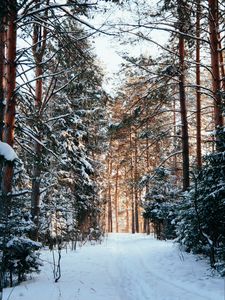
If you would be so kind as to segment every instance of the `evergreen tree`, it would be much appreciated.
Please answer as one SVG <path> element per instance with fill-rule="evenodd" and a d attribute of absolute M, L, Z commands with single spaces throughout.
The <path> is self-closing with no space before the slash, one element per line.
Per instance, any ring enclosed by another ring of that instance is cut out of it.
<path fill-rule="evenodd" d="M 225 213 L 224 201 L 225 193 L 225 161 L 224 157 L 225 143 L 225 134 L 223 129 L 218 129 L 216 134 L 217 138 L 217 152 L 210 154 L 205 157 L 203 166 L 201 170 L 195 174 L 192 187 L 190 191 L 186 196 L 180 207 L 179 215 L 177 219 L 177 228 L 178 240 L 184 247 L 188 251 L 192 251 L 195 253 L 202 253 L 210 257 L 210 263 L 213 268 L 217 268 L 224 276 L 225 272 L 225 233 Z"/>
<path fill-rule="evenodd" d="M 158 239 L 170 239 L 176 237 L 175 231 L 175 227 L 173 221 L 175 217 L 176 211 L 176 206 L 179 200 L 179 196 L 180 192 L 173 181 L 171 181 L 175 179 L 174 176 L 171 176 L 171 172 L 167 169 L 162 167 L 160 167 L 155 170 L 155 173 L 151 179 L 147 177 L 143 177 L 141 184 L 147 185 L 148 187 L 143 204 L 144 211 L 143 214 L 144 218 L 151 222 L 154 227 L 154 233 Z"/>

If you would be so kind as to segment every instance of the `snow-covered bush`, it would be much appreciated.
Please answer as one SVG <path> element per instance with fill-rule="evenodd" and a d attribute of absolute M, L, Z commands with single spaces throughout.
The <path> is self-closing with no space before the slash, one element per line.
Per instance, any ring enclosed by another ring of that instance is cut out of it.
<path fill-rule="evenodd" d="M 37 271 L 40 265 L 40 262 L 38 258 L 38 254 L 36 251 L 40 249 L 41 245 L 42 244 L 32 241 L 29 237 L 34 229 L 34 225 L 30 218 L 30 214 L 26 205 L 26 199 L 23 197 L 19 198 L 12 198 L 9 204 L 11 206 L 6 209 L 2 209 L 0 224 L 0 245 L 1 259 L 0 264 L 1 270 L 4 275 L 3 284 L 5 286 L 12 286 L 26 279 L 26 275 L 32 272 Z"/>
<path fill-rule="evenodd" d="M 154 232 L 158 239 L 170 239 L 175 238 L 175 228 L 173 220 L 175 220 L 177 201 L 181 192 L 176 188 L 175 188 L 172 182 L 172 176 L 170 172 L 166 168 L 160 167 L 155 170 L 155 177 L 149 183 L 149 188 L 148 192 L 145 196 L 145 199 L 143 205 L 144 210 L 143 217 L 153 223 L 154 228 Z"/>
<path fill-rule="evenodd" d="M 37 272 L 41 264 L 39 258 L 39 254 L 35 251 L 40 249 L 41 245 L 40 243 L 32 241 L 31 239 L 22 237 L 14 237 L 8 241 L 4 250 L 5 258 L 5 263 L 6 271 L 9 275 L 10 281 L 10 285 L 12 286 L 14 277 L 17 277 L 18 283 L 26 279 L 26 274 L 33 272 Z"/>
<path fill-rule="evenodd" d="M 177 221 L 177 228 L 178 240 L 184 247 L 188 251 L 192 251 L 196 253 L 201 253 L 209 256 L 210 260 L 211 266 L 220 270 L 225 275 L 225 209 L 225 135 L 224 130 L 218 130 L 216 135 L 217 151 L 205 157 L 205 161 L 202 170 L 196 173 L 192 187 L 185 200 L 180 206 L 180 212 Z"/>
<path fill-rule="evenodd" d="M 14 152 L 8 147 L 7 155 L 4 155 L 1 162 L 4 162 L 12 158 L 14 170 L 12 194 L 6 195 L 2 193 L 0 195 L 0 270 L 2 275 L 1 287 L 12 286 L 26 279 L 26 275 L 32 272 L 37 271 L 40 265 L 40 262 L 38 258 L 38 253 L 36 252 L 42 245 L 31 240 L 32 233 L 35 227 L 31 219 L 30 208 L 30 199 L 27 193 L 27 176 L 22 163 Z M 3 142 L 0 146 L 4 146 L 7 149 Z M 0 154 L 3 154 L 2 149 Z"/>
<path fill-rule="evenodd" d="M 169 202 L 164 202 L 162 203 L 149 201 L 145 207 L 145 212 L 143 213 L 143 217 L 150 220 L 150 222 L 152 222 L 154 226 L 154 231 L 158 239 L 171 239 L 175 238 L 175 227 L 173 221 L 175 217 L 176 209 L 176 204 Z"/>

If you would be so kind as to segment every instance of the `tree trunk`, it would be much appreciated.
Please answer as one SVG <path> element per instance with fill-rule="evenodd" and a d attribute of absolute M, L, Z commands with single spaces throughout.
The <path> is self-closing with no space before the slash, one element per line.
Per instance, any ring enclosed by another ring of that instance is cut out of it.
<path fill-rule="evenodd" d="M 133 158 L 132 141 L 132 130 L 130 126 L 130 152 L 131 150 L 130 157 L 130 183 L 131 189 L 130 187 L 131 204 L 131 227 L 132 233 L 135 233 L 135 214 L 134 197 L 134 185 L 133 162 Z"/>
<path fill-rule="evenodd" d="M 116 171 L 115 186 L 115 195 L 114 199 L 115 207 L 115 224 L 117 234 L 119 232 L 118 219 L 118 208 L 119 204 L 118 197 L 118 185 L 119 171 L 119 167 L 117 164 Z"/>
<path fill-rule="evenodd" d="M 35 23 L 33 26 L 33 41 L 32 50 L 36 65 L 36 69 L 35 74 L 36 78 L 35 87 L 35 105 L 36 123 L 38 130 L 34 144 L 34 150 L 35 156 L 33 166 L 32 192 L 31 199 L 31 210 L 32 218 L 36 226 L 36 228 L 33 234 L 33 239 L 38 241 L 39 229 L 40 201 L 40 188 L 41 176 L 42 154 L 42 149 L 41 142 L 42 138 L 41 125 L 40 127 L 42 105 L 43 99 L 43 77 L 42 79 L 43 72 L 43 68 L 42 63 L 44 54 L 46 47 L 47 28 Z M 47 20 L 48 14 L 48 9 L 45 12 L 45 17 Z M 40 0 L 35 0 L 37 7 L 40 3 Z M 47 0 L 45 5 L 49 5 L 49 0 Z"/>
<path fill-rule="evenodd" d="M 225 93 L 225 73 L 224 58 L 223 56 L 224 50 L 222 51 L 223 46 L 222 45 L 221 41 L 220 34 L 218 35 L 219 43 L 219 49 L 220 53 L 219 51 L 220 63 L 221 76 L 222 80 L 222 88 Z"/>
<path fill-rule="evenodd" d="M 197 36 L 196 45 L 196 143 L 197 149 L 196 147 L 197 157 L 197 167 L 200 169 L 202 165 L 201 143 L 201 91 L 200 87 L 201 83 L 200 70 L 200 39 L 199 41 L 200 35 L 200 23 L 201 11 L 200 0 L 198 0 L 197 4 L 196 25 L 196 38 Z"/>
<path fill-rule="evenodd" d="M 211 57 L 212 79 L 212 85 L 214 101 L 214 116 L 215 128 L 224 126 L 223 125 L 222 108 L 222 99 L 220 89 L 221 88 L 220 83 L 220 74 L 219 65 L 220 61 L 218 48 L 219 48 L 219 38 L 218 29 L 218 1 L 216 0 L 208 0 L 209 16 L 209 25 L 210 37 Z"/>
<path fill-rule="evenodd" d="M 111 179 L 112 165 L 112 161 L 111 157 L 109 157 L 108 164 L 108 197 L 107 201 L 108 205 L 108 217 L 107 221 L 108 225 L 108 232 L 112 232 L 113 231 L 112 218 L 112 211 L 111 194 Z"/>
<path fill-rule="evenodd" d="M 5 18 L 2 18 L 0 25 L 0 141 L 3 141 L 4 120 L 4 118 L 5 100 L 4 97 L 4 89 L 5 77 L 4 79 L 5 73 L 5 66 L 6 60 L 5 56 L 6 48 L 6 37 L 5 22 L 6 22 Z M 2 183 L 2 175 L 3 165 L 3 161 L 1 158 L 0 163 L 0 187 Z"/>
<path fill-rule="evenodd" d="M 174 150 L 176 153 L 177 149 L 177 136 L 176 119 L 176 100 L 174 97 L 173 104 L 173 136 L 174 134 L 173 142 Z M 178 177 L 178 170 L 177 157 L 178 156 L 174 155 L 173 160 L 174 173 L 175 179 L 175 183 L 177 183 Z"/>
<path fill-rule="evenodd" d="M 138 157 L 137 140 L 137 134 L 135 131 L 135 144 L 134 163 L 134 180 L 135 188 L 134 192 L 135 192 L 134 196 L 135 210 L 135 229 L 138 234 L 139 232 L 139 206 L 138 189 L 137 185 L 138 187 Z"/>
<path fill-rule="evenodd" d="M 15 9 L 11 11 L 9 15 L 7 36 L 6 47 L 7 47 L 6 51 L 7 53 L 6 57 L 7 61 L 6 68 L 6 96 L 5 94 L 6 101 L 6 105 L 4 117 L 5 126 L 4 127 L 3 137 L 3 141 L 7 143 L 12 147 L 14 142 L 15 112 L 15 107 L 16 103 L 15 98 L 16 76 L 16 41 L 17 37 L 16 32 L 16 1 L 14 1 Z M 2 191 L 3 195 L 7 195 L 11 192 L 12 188 L 13 170 L 13 162 L 6 162 L 3 168 L 2 183 Z"/>
<path fill-rule="evenodd" d="M 16 11 L 10 12 L 9 21 L 7 35 L 6 48 L 7 53 L 6 60 L 7 58 L 6 71 L 6 94 L 5 98 L 6 98 L 5 120 L 5 124 L 3 138 L 4 136 L 4 142 L 8 143 L 9 145 L 13 146 L 14 140 L 15 115 L 15 105 L 16 103 L 15 98 L 16 76 L 16 41 L 17 37 L 16 32 L 16 26 L 15 22 L 16 18 Z"/>
<path fill-rule="evenodd" d="M 127 184 L 124 185 L 125 189 L 124 191 L 125 199 L 125 206 L 126 212 L 125 217 L 126 223 L 125 232 L 128 233 L 129 233 L 130 227 L 130 217 L 129 213 L 130 215 L 129 204 L 129 189 L 127 188 Z M 129 174 L 127 171 L 127 167 L 125 165 L 124 168 L 124 181 L 128 178 Z"/>
<path fill-rule="evenodd" d="M 32 218 L 36 226 L 36 229 L 33 236 L 34 240 L 38 239 L 39 226 L 40 204 L 40 194 L 41 166 L 42 154 L 41 137 L 41 133 L 40 128 L 38 134 L 37 132 L 36 139 L 39 141 L 34 141 L 34 146 L 35 160 L 33 166 L 32 185 L 31 206 L 31 212 Z M 35 93 L 35 105 L 36 111 L 37 123 L 37 125 L 39 121 L 38 118 L 42 116 L 39 116 L 39 115 L 39 111 L 42 103 L 42 78 L 40 78 L 36 80 Z M 36 72 L 36 76 L 37 78 L 42 76 L 43 72 L 41 67 L 37 65 Z"/>
<path fill-rule="evenodd" d="M 129 200 L 128 196 L 129 194 L 126 189 L 126 232 L 129 233 L 130 226 L 129 221 L 130 223 L 129 218 Z"/>
<path fill-rule="evenodd" d="M 4 100 L 4 81 L 5 63 L 5 24 L 5 20 L 3 19 L 0 25 L 0 138 L 1 142 L 3 138 L 4 118 L 4 107 L 5 109 Z"/>
<path fill-rule="evenodd" d="M 184 88 L 185 78 L 184 74 L 185 70 L 184 61 L 185 56 L 184 43 L 184 38 L 182 34 L 180 34 L 179 39 L 179 64 L 180 68 L 179 83 L 179 93 L 180 107 L 181 113 L 182 135 L 182 147 L 183 169 L 183 189 L 184 191 L 188 189 L 190 183 L 189 178 L 189 144 L 188 129 L 187 116 L 186 101 L 185 86 Z"/>
<path fill-rule="evenodd" d="M 36 228 L 33 234 L 33 238 L 34 240 L 38 240 L 39 225 L 40 205 L 40 183 L 41 171 L 40 167 L 41 161 L 41 147 L 39 143 L 35 142 L 34 148 L 35 156 L 35 161 L 33 167 L 32 189 L 31 200 L 31 212 L 32 218 L 36 227 Z M 39 140 L 40 142 L 40 137 Z"/>
<path fill-rule="evenodd" d="M 133 191 L 133 187 L 131 187 L 131 199 L 132 203 L 131 210 L 132 214 L 131 219 L 132 227 L 131 225 L 132 229 L 132 232 L 134 235 L 135 231 L 135 211 L 134 202 Z"/>
<path fill-rule="evenodd" d="M 17 33 L 16 22 L 17 12 L 16 8 L 17 4 L 17 0 L 11 0 L 11 9 L 8 13 L 7 18 L 7 32 L 5 32 L 3 23 L 6 19 L 1 23 L 0 42 L 0 100 L 1 104 L 0 123 L 0 139 L 12 146 L 13 146 L 14 142 L 15 113 L 15 107 L 16 103 L 15 98 L 16 76 L 16 45 Z M 3 165 L 1 162 L 1 188 L 2 194 L 0 206 L 1 210 L 1 217 L 6 220 L 10 213 L 11 209 L 11 197 L 13 177 L 13 162 L 5 161 Z M 0 300 L 3 298 L 3 284 L 5 269 L 4 265 L 5 257 L 4 252 L 5 248 L 3 244 L 3 255 L 0 270 Z M 4 87 L 5 89 L 5 93 L 6 107 L 4 111 Z"/>

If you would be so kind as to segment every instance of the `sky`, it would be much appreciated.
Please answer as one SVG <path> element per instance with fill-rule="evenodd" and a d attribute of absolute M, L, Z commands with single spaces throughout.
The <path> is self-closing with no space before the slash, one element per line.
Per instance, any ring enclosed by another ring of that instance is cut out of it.
<path fill-rule="evenodd" d="M 97 55 L 98 60 L 103 69 L 105 74 L 104 78 L 103 87 L 109 94 L 114 95 L 115 91 L 123 80 L 124 77 L 121 73 L 120 68 L 120 64 L 123 63 L 122 54 L 124 51 L 130 56 L 139 56 L 142 54 L 146 56 L 156 56 L 160 54 L 160 49 L 150 42 L 143 42 L 136 43 L 136 45 L 128 43 L 124 44 L 124 38 L 119 39 L 105 34 L 97 34 L 93 35 L 91 40 L 93 48 Z M 124 7 L 126 8 L 110 3 L 112 2 L 99 1 L 98 5 L 98 9 L 94 15 L 92 10 L 91 14 L 92 18 L 80 17 L 84 20 L 96 28 L 101 28 L 104 32 L 109 32 L 109 24 L 126 21 L 133 24 L 137 24 L 138 16 L 146 11 L 141 11 L 141 6 L 135 6 L 135 4 L 130 4 Z M 151 38 L 162 44 L 166 42 L 168 35 L 166 32 L 158 31 L 154 30 L 151 34 Z M 151 9 L 156 9 L 157 0 L 145 0 L 150 5 L 146 6 Z M 20 43 L 20 47 L 27 46 L 21 39 Z M 57 0 L 64 4 L 66 0 Z M 137 1 L 132 1 L 128 3 L 133 3 Z M 133 13 L 137 11 L 137 14 Z"/>
<path fill-rule="evenodd" d="M 138 56 L 142 54 L 146 56 L 151 56 L 155 57 L 160 55 L 161 50 L 155 45 L 149 42 L 144 41 L 133 44 L 124 44 L 123 42 L 124 40 L 102 34 L 94 35 L 92 42 L 98 58 L 105 71 L 105 76 L 104 87 L 107 92 L 113 93 L 113 88 L 115 88 L 123 78 L 120 71 L 120 65 L 123 61 L 122 57 L 122 53 L 125 51 L 128 55 L 133 56 Z M 118 8 L 118 6 L 108 3 L 103 6 L 104 8 L 106 5 L 106 10 L 102 12 L 97 11 L 96 15 L 89 23 L 93 24 L 97 29 L 103 25 L 101 24 L 120 22 L 125 20 L 133 24 L 138 21 L 134 19 L 138 17 L 127 9 Z M 151 32 L 151 38 L 157 41 L 158 43 L 163 44 L 167 41 L 168 37 L 168 33 L 161 31 L 155 30 Z M 151 5 L 155 8 L 154 4 L 156 4 L 156 0 L 151 0 Z M 104 30 L 107 32 L 107 29 Z M 129 38 L 129 35 L 126 36 Z"/>

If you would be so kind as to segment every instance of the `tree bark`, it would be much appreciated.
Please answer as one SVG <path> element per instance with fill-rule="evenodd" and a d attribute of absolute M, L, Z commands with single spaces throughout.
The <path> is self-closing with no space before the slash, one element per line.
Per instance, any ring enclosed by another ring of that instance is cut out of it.
<path fill-rule="evenodd" d="M 38 141 L 34 141 L 34 147 L 35 159 L 33 165 L 32 183 L 31 206 L 31 212 L 32 218 L 36 226 L 36 228 L 33 236 L 34 240 L 38 240 L 39 227 L 40 205 L 40 192 L 41 170 L 42 150 L 41 141 L 42 137 L 41 136 L 41 132 L 39 128 L 39 131 L 36 136 L 36 137 Z M 40 78 L 38 79 L 36 80 L 35 93 L 35 107 L 36 109 L 37 125 L 39 121 L 38 118 L 41 117 L 39 114 L 42 102 L 42 88 L 43 90 L 42 84 L 43 86 L 41 75 L 42 77 L 43 73 L 42 68 L 38 65 L 36 69 L 36 78 Z M 38 62 L 39 65 L 42 62 Z"/>
<path fill-rule="evenodd" d="M 219 54 L 220 62 L 220 66 L 222 81 L 222 88 L 224 92 L 225 90 L 225 72 L 224 59 L 223 55 L 224 51 L 223 53 L 224 49 L 222 52 L 222 45 L 220 35 L 220 33 L 218 37 L 219 41 Z"/>
<path fill-rule="evenodd" d="M 224 126 L 223 125 L 222 108 L 222 100 L 220 88 L 221 88 L 220 81 L 220 71 L 219 69 L 220 57 L 218 49 L 219 49 L 218 18 L 218 0 L 208 0 L 209 16 L 209 26 L 210 36 L 211 58 L 212 80 L 212 89 L 214 101 L 214 118 L 215 128 Z"/>
<path fill-rule="evenodd" d="M 138 234 L 139 232 L 139 205 L 138 190 L 138 186 L 137 188 L 138 182 L 138 156 L 137 139 L 137 134 L 135 131 L 135 144 L 134 163 L 134 181 L 135 187 L 134 194 L 135 212 L 135 229 Z"/>
<path fill-rule="evenodd" d="M 6 46 L 7 55 L 6 57 L 7 61 L 6 68 L 6 97 L 5 120 L 5 124 L 3 138 L 5 142 L 12 146 L 13 146 L 14 140 L 15 114 L 15 103 L 16 105 L 15 97 L 15 93 L 14 95 L 16 84 L 16 41 L 17 37 L 16 32 L 16 11 L 12 11 L 9 16 Z"/>
<path fill-rule="evenodd" d="M 6 60 L 5 56 L 6 48 L 6 32 L 5 25 L 6 19 L 4 18 L 2 18 L 0 25 L 0 141 L 3 141 L 4 120 L 5 100 L 4 96 L 4 91 L 5 77 L 4 79 L 5 71 L 5 66 Z M 2 178 L 3 164 L 3 160 L 0 160 L 0 187 L 2 184 Z"/>
<path fill-rule="evenodd" d="M 32 218 L 36 226 L 36 228 L 33 234 L 33 239 L 38 241 L 39 229 L 40 201 L 40 185 L 41 179 L 42 149 L 41 142 L 42 138 L 42 134 L 40 126 L 41 116 L 41 112 L 43 100 L 43 77 L 42 79 L 43 71 L 43 67 L 42 62 L 46 47 L 46 43 L 47 31 L 46 27 L 43 27 L 39 24 L 33 24 L 33 41 L 32 50 L 36 65 L 36 69 L 35 74 L 36 78 L 35 87 L 35 112 L 36 120 L 38 131 L 36 135 L 36 141 L 34 141 L 34 147 L 35 159 L 33 165 L 32 193 L 31 196 L 31 212 Z M 37 9 L 40 4 L 40 0 L 35 0 L 37 7 Z M 48 15 L 48 11 L 47 9 L 44 16 L 47 20 Z M 47 0 L 45 5 L 49 5 L 49 0 Z"/>
<path fill-rule="evenodd" d="M 13 1 L 12 9 L 9 13 L 6 46 L 6 53 L 7 53 L 6 57 L 7 61 L 6 66 L 6 93 L 5 97 L 6 101 L 6 105 L 4 113 L 4 122 L 5 124 L 3 134 L 3 141 L 7 143 L 12 147 L 14 143 L 15 116 L 15 110 L 16 102 L 15 98 L 16 76 L 16 41 L 17 37 L 16 30 L 16 18 L 17 14 L 16 9 L 16 1 Z M 13 171 L 13 162 L 6 162 L 3 168 L 2 177 L 2 191 L 3 195 L 10 199 L 8 196 L 12 189 Z"/>
<path fill-rule="evenodd" d="M 134 184 L 133 167 L 133 160 L 132 139 L 132 129 L 130 126 L 130 135 L 129 140 L 130 138 L 130 183 L 131 189 L 130 187 L 131 204 L 131 229 L 132 233 L 135 233 L 135 214 L 134 197 Z"/>
<path fill-rule="evenodd" d="M 4 101 L 4 79 L 5 61 L 5 20 L 3 19 L 0 25 L 0 138 L 1 142 L 3 138 L 4 118 L 4 110 L 5 106 Z"/>
<path fill-rule="evenodd" d="M 119 230 L 118 217 L 118 209 L 119 205 L 118 196 L 118 185 L 119 171 L 119 167 L 117 164 L 116 171 L 115 186 L 115 195 L 114 199 L 115 207 L 115 223 L 116 231 L 118 234 Z"/>
<path fill-rule="evenodd" d="M 129 233 L 130 226 L 128 225 L 130 225 L 129 222 L 130 222 L 129 219 L 129 201 L 127 195 L 127 190 L 126 192 L 126 232 Z"/>
<path fill-rule="evenodd" d="M 186 1 L 181 0 L 177 2 L 178 6 L 177 5 L 178 19 L 179 41 L 179 71 L 179 96 L 180 106 L 182 133 L 182 153 L 183 185 L 183 191 L 187 190 L 190 184 L 189 163 L 189 138 L 188 131 L 187 112 L 186 103 L 185 80 L 185 43 L 184 34 L 188 31 L 189 21 L 190 23 L 189 16 L 189 7 L 187 7 Z"/>
<path fill-rule="evenodd" d="M 173 143 L 174 151 L 177 151 L 177 130 L 176 125 L 177 127 L 176 120 L 176 100 L 174 97 L 173 102 L 173 136 L 174 134 Z M 174 174 L 175 178 L 175 183 L 177 183 L 178 177 L 178 173 L 177 156 L 175 155 L 174 154 L 173 161 Z"/>
<path fill-rule="evenodd" d="M 201 11 L 200 0 L 198 0 L 197 3 L 196 25 L 196 38 L 197 36 L 196 45 L 196 143 L 197 163 L 197 167 L 200 169 L 202 165 L 201 142 L 201 91 L 200 87 L 201 83 L 200 70 L 200 39 L 199 41 L 200 35 L 200 23 Z"/>
<path fill-rule="evenodd" d="M 108 164 L 108 195 L 107 199 L 108 207 L 108 216 L 107 220 L 108 228 L 108 232 L 112 232 L 113 231 L 112 218 L 112 211 L 111 194 L 111 179 L 112 165 L 112 161 L 111 157 L 109 157 Z M 110 143 L 111 145 L 111 142 Z"/>
<path fill-rule="evenodd" d="M 1 104 L 0 109 L 1 109 L 0 118 L 0 139 L 12 146 L 13 146 L 14 142 L 15 113 L 15 107 L 16 103 L 15 98 L 16 76 L 16 47 L 17 31 L 16 24 L 17 12 L 16 8 L 17 4 L 17 0 L 12 0 L 10 8 L 12 8 L 7 13 L 7 15 L 1 24 L 0 35 L 0 100 Z M 11 209 L 11 195 L 13 179 L 13 162 L 9 161 L 5 161 L 0 165 L 1 171 L 1 188 L 2 194 L 0 206 L 1 210 L 0 213 L 2 218 L 6 220 L 10 213 Z M 4 267 L 5 255 L 3 254 L 0 270 L 0 299 L 4 298 L 3 297 L 4 274 L 5 270 Z M 7 16 L 7 32 L 5 31 L 3 22 L 6 22 L 6 18 Z M 5 89 L 5 95 L 6 107 L 4 110 L 4 87 Z M 4 246 L 3 247 L 3 252 L 5 251 Z"/>
<path fill-rule="evenodd" d="M 189 176 L 189 139 L 188 132 L 187 113 L 186 104 L 185 83 L 185 78 L 184 74 L 185 70 L 184 61 L 185 56 L 184 43 L 184 38 L 182 34 L 180 34 L 179 39 L 179 64 L 180 68 L 179 83 L 179 91 L 180 109 L 181 113 L 182 135 L 182 147 L 183 169 L 183 189 L 184 191 L 188 189 L 190 183 Z"/>

